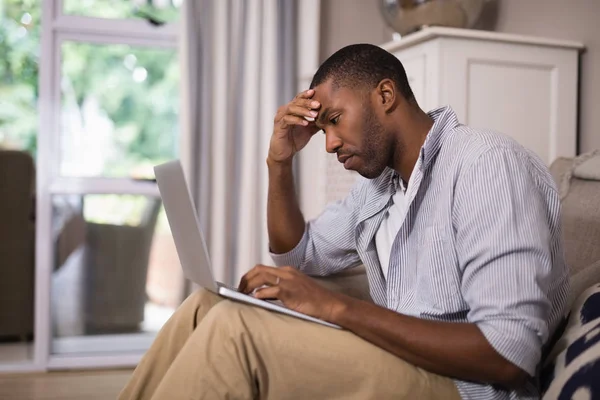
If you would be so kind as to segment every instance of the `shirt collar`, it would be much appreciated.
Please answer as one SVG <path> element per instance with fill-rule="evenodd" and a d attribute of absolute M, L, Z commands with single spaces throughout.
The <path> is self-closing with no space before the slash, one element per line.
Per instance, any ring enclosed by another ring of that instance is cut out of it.
<path fill-rule="evenodd" d="M 420 167 L 423 171 L 427 168 L 439 152 L 447 133 L 459 126 L 458 118 L 450 106 L 446 106 L 432 110 L 427 114 L 434 120 L 434 124 L 428 133 L 425 141 L 420 151 L 420 156 L 421 160 Z"/>
<path fill-rule="evenodd" d="M 458 118 L 450 106 L 444 106 L 428 112 L 428 115 L 434 120 L 434 124 L 428 133 L 425 141 L 420 150 L 419 160 L 416 162 L 415 168 L 419 167 L 421 170 L 425 170 L 438 153 L 445 137 L 447 133 L 459 125 Z M 390 168 L 389 171 L 391 175 L 392 189 L 393 194 L 400 189 L 405 190 L 406 188 L 400 178 L 399 174 L 394 170 Z"/>

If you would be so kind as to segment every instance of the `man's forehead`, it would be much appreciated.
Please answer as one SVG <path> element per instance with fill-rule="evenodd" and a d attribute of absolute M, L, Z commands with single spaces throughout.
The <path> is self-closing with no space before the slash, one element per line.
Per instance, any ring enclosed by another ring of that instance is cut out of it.
<path fill-rule="evenodd" d="M 342 100 L 346 101 L 350 100 L 353 96 L 352 90 L 348 89 L 350 88 L 343 87 L 333 84 L 331 80 L 328 80 L 314 87 L 315 93 L 312 99 L 319 101 L 323 105 L 331 104 L 336 103 Z"/>
<path fill-rule="evenodd" d="M 332 96 L 333 89 L 331 84 L 329 80 L 327 81 L 322 83 L 313 88 L 315 92 L 313 96 L 313 99 L 318 101 L 322 103 L 325 101 L 329 101 L 329 100 Z"/>

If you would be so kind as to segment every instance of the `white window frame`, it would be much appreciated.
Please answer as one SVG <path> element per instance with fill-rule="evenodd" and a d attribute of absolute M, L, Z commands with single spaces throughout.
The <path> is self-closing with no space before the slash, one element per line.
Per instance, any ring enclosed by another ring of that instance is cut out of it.
<path fill-rule="evenodd" d="M 122 179 L 61 177 L 59 173 L 60 159 L 60 118 L 61 94 L 60 90 L 61 68 L 61 45 L 66 41 L 105 44 L 120 44 L 161 48 L 177 48 L 179 31 L 175 23 L 156 27 L 143 20 L 129 20 L 107 19 L 62 14 L 62 0 L 42 0 L 42 23 L 39 88 L 39 104 L 40 118 L 38 135 L 36 244 L 35 311 L 33 362 L 28 366 L 21 364 L 13 366 L 12 370 L 27 370 L 42 371 L 52 369 L 91 368 L 135 366 L 143 354 L 143 349 L 125 354 L 69 355 L 69 349 L 85 349 L 84 344 L 93 342 L 100 346 L 109 342 L 116 344 L 114 350 L 129 348 L 137 341 L 141 347 L 148 347 L 150 341 L 147 334 L 126 335 L 122 338 L 110 336 L 102 337 L 82 337 L 61 339 L 59 345 L 68 354 L 58 355 L 52 354 L 51 310 L 50 303 L 53 263 L 52 230 L 52 196 L 59 194 L 135 194 L 153 196 L 159 196 L 156 184 Z M 1 369 L 11 369 L 11 365 Z"/>

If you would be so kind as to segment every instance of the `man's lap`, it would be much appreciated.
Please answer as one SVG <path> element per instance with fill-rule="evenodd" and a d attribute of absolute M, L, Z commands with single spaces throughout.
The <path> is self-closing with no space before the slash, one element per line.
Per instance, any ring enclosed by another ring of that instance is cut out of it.
<path fill-rule="evenodd" d="M 359 392 L 364 391 L 363 396 L 371 397 L 374 393 L 379 396 L 392 395 L 397 398 L 427 398 L 439 391 L 449 391 L 444 398 L 452 398 L 452 390 L 457 397 L 452 381 L 416 367 L 346 330 L 339 330 L 231 300 L 222 300 L 212 307 L 198 326 L 198 330 L 217 330 L 222 340 L 214 341 L 212 345 L 225 346 L 240 340 L 249 340 L 258 354 L 268 373 L 268 378 L 271 385 L 298 389 L 306 396 L 327 393 L 329 397 L 334 393 L 341 398 L 360 397 Z M 213 294 L 195 294 L 208 301 L 214 302 Z M 205 337 L 200 332 L 198 337 Z"/>

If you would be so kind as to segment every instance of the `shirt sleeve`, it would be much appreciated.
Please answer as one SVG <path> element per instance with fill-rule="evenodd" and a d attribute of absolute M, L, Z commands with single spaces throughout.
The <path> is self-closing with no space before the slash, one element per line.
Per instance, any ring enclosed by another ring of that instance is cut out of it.
<path fill-rule="evenodd" d="M 317 218 L 307 223 L 302 238 L 295 248 L 287 253 L 280 254 L 270 253 L 276 266 L 292 266 L 309 275 L 318 276 L 327 276 L 357 265 L 361 262 L 356 249 L 356 227 L 360 206 L 360 198 L 364 189 L 364 180 L 360 179 L 344 200 L 329 204 Z"/>
<path fill-rule="evenodd" d="M 537 182 L 537 172 L 528 160 L 529 155 L 502 148 L 492 148 L 481 155 L 457 180 L 453 220 L 456 231 L 456 247 L 460 265 L 463 272 L 461 287 L 463 296 L 470 308 L 467 320 L 476 324 L 494 349 L 507 360 L 534 376 L 541 357 L 541 349 L 549 334 L 548 323 L 551 311 L 549 295 L 552 277 L 551 232 L 551 219 L 559 214 L 559 202 L 556 189 L 543 182 Z"/>

